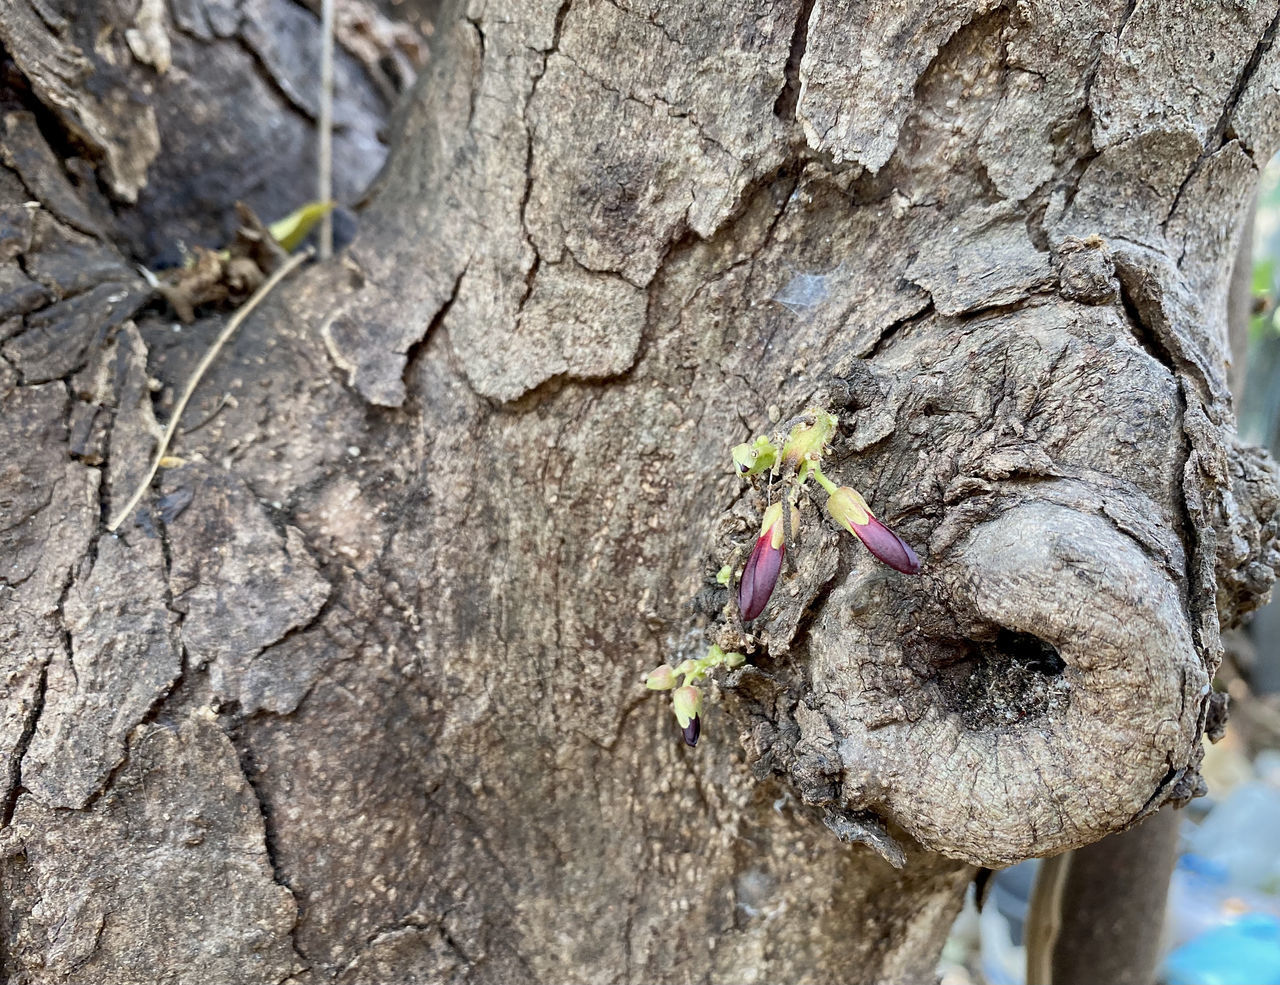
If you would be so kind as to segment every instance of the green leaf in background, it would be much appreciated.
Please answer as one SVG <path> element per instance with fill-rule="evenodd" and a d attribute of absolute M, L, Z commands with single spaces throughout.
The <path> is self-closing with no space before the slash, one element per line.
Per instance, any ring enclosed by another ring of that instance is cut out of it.
<path fill-rule="evenodd" d="M 288 215 L 270 224 L 269 231 L 286 252 L 291 252 L 301 244 L 316 225 L 334 206 L 333 202 L 313 201 L 302 206 Z"/>
<path fill-rule="evenodd" d="M 1254 263 L 1252 271 L 1252 292 L 1255 297 L 1268 295 L 1271 290 L 1275 266 L 1275 257 L 1264 257 Z"/>
<path fill-rule="evenodd" d="M 1251 339 L 1258 340 L 1266 331 L 1274 331 L 1278 328 L 1275 319 L 1275 306 L 1272 302 L 1276 261 L 1274 255 L 1256 258 L 1252 270 L 1251 290 L 1254 301 L 1254 314 L 1250 315 L 1249 334 Z"/>

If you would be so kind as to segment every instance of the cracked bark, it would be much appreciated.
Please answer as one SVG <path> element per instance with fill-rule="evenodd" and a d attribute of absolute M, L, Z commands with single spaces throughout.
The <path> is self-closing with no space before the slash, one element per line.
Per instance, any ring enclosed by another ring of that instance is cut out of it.
<path fill-rule="evenodd" d="M 398 117 L 398 139 L 347 254 L 300 277 L 232 340 L 197 395 L 172 468 L 118 539 L 101 540 L 102 515 L 143 470 L 161 416 L 220 321 L 211 315 L 177 334 L 140 289 L 125 256 L 163 254 L 147 216 L 171 237 L 206 222 L 174 177 L 192 164 L 180 118 L 192 89 L 90 45 L 95 102 L 69 108 L 43 56 L 96 30 L 115 7 L 86 5 L 67 34 L 0 34 L 29 86 L 7 89 L 0 231 L 0 426 L 10 457 L 0 463 L 0 639 L 9 691 L 0 731 L 6 763 L 4 973 L 14 980 L 493 981 L 926 980 L 973 869 L 1082 847 L 1192 794 L 1221 632 L 1258 604 L 1274 577 L 1277 498 L 1270 461 L 1236 441 L 1225 377 L 1227 284 L 1257 168 L 1280 141 L 1274 9 L 1219 11 L 1181 2 L 1018 7 L 739 0 L 719 5 L 443 3 L 425 72 Z M 728 447 L 816 400 L 828 400 L 842 423 L 832 466 L 922 553 L 921 579 L 891 575 L 807 510 L 791 569 L 759 624 L 750 667 L 723 681 L 696 753 L 680 746 L 667 711 L 637 688 L 639 672 L 724 634 L 712 575 L 758 524 L 759 503 L 726 468 Z M 222 139 L 235 151 L 271 125 L 298 127 L 302 54 L 281 53 L 266 86 L 244 48 L 239 6 L 208 0 L 174 4 L 173 56 L 216 103 L 229 76 L 252 83 Z M 225 153 L 208 167 L 211 194 L 246 181 L 256 164 Z M 152 117 L 104 116 L 112 85 L 151 103 Z M 804 305 L 775 303 L 796 275 L 808 277 Z M 274 9 L 275 23 L 309 24 L 298 8 Z M 159 149 L 130 129 L 155 118 Z"/>

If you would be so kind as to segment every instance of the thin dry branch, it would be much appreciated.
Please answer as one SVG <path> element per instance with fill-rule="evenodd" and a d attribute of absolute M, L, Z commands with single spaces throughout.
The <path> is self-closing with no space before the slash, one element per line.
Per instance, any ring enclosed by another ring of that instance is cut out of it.
<path fill-rule="evenodd" d="M 332 198 L 332 138 L 334 54 L 334 0 L 322 0 L 322 28 L 321 75 L 318 131 L 318 179 L 317 196 L 320 202 L 330 202 Z M 333 224 L 331 211 L 326 211 L 322 219 L 319 237 L 319 255 L 322 260 L 331 258 L 333 246 Z"/>
<path fill-rule="evenodd" d="M 115 532 L 136 507 L 157 473 L 185 409 L 198 384 L 220 350 L 259 303 L 290 273 L 313 255 L 313 249 L 307 248 L 292 256 L 273 273 L 261 286 L 230 318 L 193 373 L 172 414 L 155 452 L 148 472 L 126 504 L 107 526 L 108 532 Z"/>

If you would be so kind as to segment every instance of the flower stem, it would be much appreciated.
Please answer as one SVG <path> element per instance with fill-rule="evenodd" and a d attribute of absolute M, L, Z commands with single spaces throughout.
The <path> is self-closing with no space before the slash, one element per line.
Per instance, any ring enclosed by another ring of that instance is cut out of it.
<path fill-rule="evenodd" d="M 813 463 L 811 473 L 813 477 L 829 495 L 834 493 L 838 490 L 836 484 L 826 477 L 821 470 L 817 463 Z"/>

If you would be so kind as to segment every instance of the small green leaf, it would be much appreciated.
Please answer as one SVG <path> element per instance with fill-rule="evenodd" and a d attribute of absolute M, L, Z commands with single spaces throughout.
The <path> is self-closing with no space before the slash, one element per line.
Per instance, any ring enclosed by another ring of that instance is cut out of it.
<path fill-rule="evenodd" d="M 314 201 L 306 204 L 283 218 L 271 223 L 268 228 L 271 234 L 287 252 L 291 252 L 299 246 L 325 215 L 333 209 L 335 203 Z"/>

